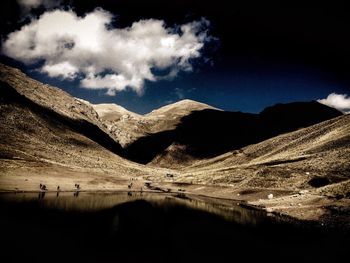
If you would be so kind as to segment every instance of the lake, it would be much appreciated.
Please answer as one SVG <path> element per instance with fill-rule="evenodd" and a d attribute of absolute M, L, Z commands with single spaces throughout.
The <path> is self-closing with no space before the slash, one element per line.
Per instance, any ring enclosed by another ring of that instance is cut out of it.
<path fill-rule="evenodd" d="M 81 193 L 21 193 L 0 195 L 0 210 L 1 256 L 2 262 L 85 262 L 248 262 L 254 261 L 285 262 L 345 262 L 340 259 L 348 257 L 349 236 L 345 233 L 333 231 L 310 225 L 294 224 L 280 217 L 244 208 L 230 201 L 221 201 L 193 196 L 137 193 Z"/>

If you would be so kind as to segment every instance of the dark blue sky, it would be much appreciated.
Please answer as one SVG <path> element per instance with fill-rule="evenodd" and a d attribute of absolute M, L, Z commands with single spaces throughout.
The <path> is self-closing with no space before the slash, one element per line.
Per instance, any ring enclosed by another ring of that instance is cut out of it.
<path fill-rule="evenodd" d="M 221 68 L 215 65 L 207 66 L 190 73 L 182 73 L 173 80 L 164 80 L 156 82 L 146 82 L 145 91 L 142 96 L 137 95 L 134 91 L 130 90 L 118 93 L 114 96 L 106 95 L 106 90 L 89 90 L 79 87 L 79 83 L 54 79 L 28 69 L 27 74 L 43 82 L 62 88 L 72 95 L 89 101 L 93 103 L 116 103 L 132 111 L 140 113 L 147 113 L 154 109 L 182 99 L 191 99 L 209 104 L 225 110 L 258 113 L 266 107 L 278 103 L 283 103 L 297 101 L 308 101 L 323 98 L 333 92 L 342 94 L 348 91 L 347 85 L 315 69 L 307 69 L 300 66 L 290 65 L 269 66 L 255 68 L 251 66 Z"/>
<path fill-rule="evenodd" d="M 196 100 L 228 111 L 259 112 L 267 106 L 278 103 L 314 100 L 324 98 L 331 93 L 350 94 L 350 15 L 345 6 L 320 5 L 294 7 L 270 6 L 255 3 L 243 4 L 239 1 L 216 1 L 210 4 L 195 0 L 182 0 L 174 2 L 170 8 L 166 1 L 155 0 L 149 1 L 84 1 L 74 0 L 66 1 L 75 12 L 83 14 L 99 6 L 119 16 L 116 21 L 121 28 L 143 18 L 163 19 L 168 25 L 181 24 L 204 17 L 211 21 L 210 34 L 218 38 L 215 48 L 208 48 L 203 51 L 203 56 L 211 59 L 212 63 L 204 63 L 200 60 L 194 62 L 194 71 L 189 73 L 180 73 L 175 79 L 155 82 L 146 82 L 144 94 L 140 96 L 130 90 L 117 93 L 115 97 L 106 95 L 104 90 L 89 90 L 80 88 L 77 81 L 72 82 L 53 79 L 34 71 L 22 64 L 17 64 L 32 77 L 46 83 L 60 87 L 74 96 L 96 103 L 116 103 L 132 111 L 146 113 L 154 109 L 185 98 Z M 15 1 L 2 1 L 1 6 L 1 35 L 4 39 L 8 33 L 20 28 L 26 22 L 21 17 L 21 13 Z M 12 64 L 9 60 L 3 57 L 1 61 Z M 38 15 L 46 10 L 35 11 Z"/>

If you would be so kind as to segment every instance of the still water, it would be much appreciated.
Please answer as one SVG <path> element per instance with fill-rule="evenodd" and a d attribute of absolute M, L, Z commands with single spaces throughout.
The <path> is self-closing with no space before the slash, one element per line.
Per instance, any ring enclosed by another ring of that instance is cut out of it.
<path fill-rule="evenodd" d="M 348 234 L 328 231 L 321 228 L 307 227 L 289 223 L 282 219 L 265 213 L 246 209 L 234 204 L 224 204 L 196 197 L 188 198 L 183 196 L 131 193 L 108 194 L 104 193 L 82 193 L 38 194 L 0 194 L 0 206 L 1 262 L 172 262 L 251 262 L 255 261 L 280 262 L 343 262 L 348 257 L 350 240 Z"/>

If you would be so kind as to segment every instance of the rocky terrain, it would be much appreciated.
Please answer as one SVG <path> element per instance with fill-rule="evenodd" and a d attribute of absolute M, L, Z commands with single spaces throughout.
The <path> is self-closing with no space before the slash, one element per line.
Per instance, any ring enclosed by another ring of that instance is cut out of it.
<path fill-rule="evenodd" d="M 113 191 L 118 190 L 175 192 L 244 201 L 246 205 L 276 213 L 280 213 L 301 219 L 340 223 L 349 226 L 350 211 L 350 116 L 316 102 L 284 104 L 269 107 L 259 114 L 249 114 L 237 112 L 225 112 L 197 102 L 186 100 L 166 106 L 143 116 L 131 112 L 117 105 L 109 104 L 95 105 L 73 97 L 61 90 L 41 83 L 30 78 L 18 70 L 4 65 L 0 65 L 0 191 L 39 191 L 39 183 L 47 185 L 48 191 L 56 191 L 58 185 L 62 191 L 75 191 L 74 184 L 79 183 L 84 191 Z"/>
<path fill-rule="evenodd" d="M 93 108 L 98 114 L 99 118 L 113 137 L 125 148 L 126 148 L 138 139 L 146 136 L 150 134 L 154 134 L 169 130 L 175 129 L 183 117 L 188 115 L 195 111 L 199 111 L 205 109 L 215 109 L 215 108 L 205 104 L 190 100 L 183 100 L 173 104 L 162 107 L 145 115 L 141 115 L 131 112 L 120 106 L 115 104 L 92 104 L 79 98 L 78 100 Z"/>
<path fill-rule="evenodd" d="M 317 220 L 322 217 L 326 221 L 330 218 L 339 217 L 349 228 L 350 201 L 350 115 L 348 114 L 312 126 L 278 136 L 210 159 L 200 160 L 191 165 L 178 170 L 172 178 L 152 177 L 154 181 L 178 183 L 184 189 L 225 198 L 232 198 L 240 200 L 248 200 L 252 205 L 265 208 L 270 212 L 276 212 L 286 214 L 303 219 L 312 219 Z"/>
<path fill-rule="evenodd" d="M 138 139 L 127 147 L 125 157 L 134 161 L 145 164 L 151 164 L 158 167 L 174 168 L 185 167 L 197 160 L 208 159 L 225 153 L 234 150 L 238 150 L 248 145 L 254 144 L 281 134 L 297 130 L 342 115 L 339 111 L 316 102 L 301 102 L 297 103 L 282 104 L 267 108 L 259 114 L 255 114 L 238 112 L 228 112 L 211 109 L 196 110 L 182 117 L 180 122 L 175 128 L 153 133 Z M 174 106 L 172 112 L 177 112 Z M 171 120 L 171 115 L 167 117 Z"/>
<path fill-rule="evenodd" d="M 108 134 L 94 109 L 82 103 L 59 89 L 42 84 L 29 78 L 19 71 L 1 64 L 0 69 L 0 121 L 1 125 L 0 134 L 0 190 L 7 190 L 23 189 L 28 190 L 38 190 L 40 183 L 46 184 L 49 190 L 55 190 L 59 184 L 62 190 L 74 190 L 74 184 L 79 182 L 87 189 L 114 189 L 122 184 L 126 186 L 130 178 L 144 175 L 149 173 L 156 174 L 159 170 L 148 168 L 128 161 L 116 155 L 121 151 L 122 147 Z"/>

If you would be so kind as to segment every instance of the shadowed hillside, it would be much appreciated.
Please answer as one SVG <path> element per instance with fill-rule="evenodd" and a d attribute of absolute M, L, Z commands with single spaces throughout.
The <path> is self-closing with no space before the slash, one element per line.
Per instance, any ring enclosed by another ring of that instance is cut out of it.
<path fill-rule="evenodd" d="M 181 158 L 185 158 L 190 157 L 194 159 L 199 159 L 208 158 L 255 143 L 262 141 L 280 134 L 296 130 L 305 127 L 342 115 L 339 111 L 316 102 L 301 102 L 299 103 L 282 104 L 267 108 L 259 114 L 253 114 L 237 112 L 227 112 L 210 109 L 206 109 L 199 111 L 195 111 L 188 115 L 183 117 L 179 125 L 173 130 L 157 133 L 141 138 L 127 147 L 125 156 L 130 159 L 142 163 L 147 163 L 152 161 L 153 165 L 169 166 L 173 167 L 181 163 Z M 182 153 L 189 156 L 172 156 L 179 145 L 182 149 Z M 170 146 L 172 150 L 167 149 Z"/>
<path fill-rule="evenodd" d="M 317 188 L 322 186 L 336 184 L 350 179 L 350 115 L 347 114 L 303 129 L 277 136 L 259 143 L 250 145 L 237 151 L 231 151 L 222 155 L 206 160 L 197 161 L 194 165 L 182 169 L 187 175 L 191 175 L 191 180 L 209 181 L 212 183 L 225 183 L 227 184 L 238 183 L 240 187 L 264 187 L 289 189 L 300 188 Z M 341 194 L 346 195 L 350 190 L 347 186 L 338 185 L 333 187 L 339 187 Z M 322 191 L 328 191 L 327 188 Z M 333 194 L 338 191 L 333 191 Z"/>
<path fill-rule="evenodd" d="M 53 190 L 60 185 L 63 190 L 74 190 L 74 183 L 79 182 L 84 189 L 96 189 L 112 187 L 125 187 L 127 179 L 133 176 L 149 174 L 149 169 L 124 159 L 117 155 L 121 154 L 122 148 L 108 133 L 103 130 L 103 124 L 99 122 L 96 112 L 91 108 L 81 103 L 74 98 L 56 88 L 46 86 L 27 77 L 16 69 L 1 65 L 0 86 L 0 191 L 15 190 L 19 187 L 33 191 L 39 190 L 39 183 L 44 183 L 49 190 Z M 152 175 L 157 173 L 152 170 Z"/>
<path fill-rule="evenodd" d="M 186 99 L 172 104 L 170 104 L 155 110 L 145 115 L 141 115 L 131 112 L 120 106 L 115 104 L 92 104 L 86 101 L 79 99 L 79 100 L 92 108 L 97 112 L 99 119 L 104 125 L 109 133 L 125 148 L 137 140 L 146 136 L 149 134 L 162 133 L 162 132 L 175 129 L 183 117 L 188 115 L 195 111 L 207 109 L 216 109 L 206 104 Z"/>
<path fill-rule="evenodd" d="M 67 116 L 61 115 L 54 111 L 37 104 L 20 94 L 14 89 L 6 83 L 0 81 L 0 97 L 2 121 L 2 132 L 4 133 L 2 137 L 5 141 L 14 136 L 22 137 L 24 133 L 30 133 L 34 136 L 42 136 L 41 139 L 46 140 L 48 135 L 44 134 L 37 134 L 40 130 L 37 124 L 39 124 L 56 127 L 83 135 L 99 144 L 112 152 L 117 154 L 121 152 L 122 147 L 97 126 L 83 119 L 73 119 Z M 12 134 L 6 134 L 6 129 L 7 125 L 13 125 L 13 124 L 17 125 L 18 131 L 14 129 Z M 85 143 L 71 137 L 70 143 L 82 146 L 86 144 Z M 7 114 L 16 114 L 16 122 L 17 123 L 10 123 Z M 40 123 L 34 122 L 30 122 L 29 119 L 34 117 L 37 122 L 40 118 Z M 16 111 L 23 113 L 18 115 Z"/>

